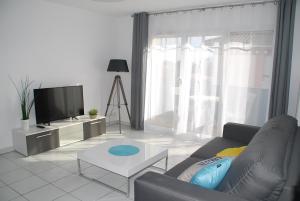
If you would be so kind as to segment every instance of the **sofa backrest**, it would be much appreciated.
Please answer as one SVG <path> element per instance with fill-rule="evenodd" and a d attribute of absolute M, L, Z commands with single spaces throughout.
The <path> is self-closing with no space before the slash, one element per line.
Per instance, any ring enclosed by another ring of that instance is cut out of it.
<path fill-rule="evenodd" d="M 298 194 L 298 197 L 295 197 L 297 192 L 296 191 L 296 186 L 298 189 L 298 193 L 299 195 L 300 179 L 300 127 L 298 127 L 295 138 L 294 139 L 293 149 L 290 162 L 288 173 L 287 181 L 280 196 L 279 201 L 293 201 L 300 200 Z"/>
<path fill-rule="evenodd" d="M 252 201 L 257 201 L 261 200 L 268 201 L 274 201 L 278 200 L 285 185 L 288 178 L 288 175 L 290 160 L 297 128 L 297 120 L 289 116 L 279 116 L 268 121 L 258 132 L 254 137 L 244 152 L 234 160 L 226 176 L 219 186 L 218 190 Z"/>

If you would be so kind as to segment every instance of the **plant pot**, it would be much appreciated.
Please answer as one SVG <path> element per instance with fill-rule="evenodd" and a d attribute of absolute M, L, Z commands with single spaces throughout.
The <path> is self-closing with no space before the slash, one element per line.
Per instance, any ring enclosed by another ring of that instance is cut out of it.
<path fill-rule="evenodd" d="M 22 129 L 27 131 L 28 129 L 29 131 L 29 119 L 25 120 L 21 120 L 21 127 Z"/>
<path fill-rule="evenodd" d="M 95 115 L 89 115 L 90 119 L 94 119 L 97 118 L 97 114 Z"/>

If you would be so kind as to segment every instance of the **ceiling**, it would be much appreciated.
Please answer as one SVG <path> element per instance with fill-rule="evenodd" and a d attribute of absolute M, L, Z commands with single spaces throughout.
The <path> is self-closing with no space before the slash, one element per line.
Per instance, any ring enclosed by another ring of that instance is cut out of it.
<path fill-rule="evenodd" d="M 86 9 L 108 15 L 115 15 L 119 16 L 130 15 L 136 12 L 146 11 L 146 12 L 161 11 L 179 9 L 183 9 L 192 8 L 209 5 L 234 2 L 234 3 L 241 2 L 248 2 L 251 0 L 45 0 L 51 2 L 79 8 Z"/>

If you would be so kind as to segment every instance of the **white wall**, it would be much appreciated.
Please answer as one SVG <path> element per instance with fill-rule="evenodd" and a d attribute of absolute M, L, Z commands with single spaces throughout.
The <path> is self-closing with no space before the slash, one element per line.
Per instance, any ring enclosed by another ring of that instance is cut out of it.
<path fill-rule="evenodd" d="M 113 58 L 126 59 L 128 64 L 129 69 L 130 73 L 118 73 L 121 77 L 123 83 L 126 96 L 128 102 L 129 112 L 130 108 L 131 84 L 131 64 L 132 42 L 133 18 L 129 16 L 124 17 L 118 17 L 114 19 L 113 23 L 114 29 L 114 33 L 113 37 L 114 39 L 114 43 L 112 43 L 112 50 L 111 57 Z M 105 74 L 105 78 L 102 79 L 107 87 L 103 90 L 107 97 L 105 101 L 107 101 L 113 82 L 114 77 L 117 73 L 113 73 L 109 72 L 109 73 Z M 115 122 L 118 118 L 118 110 L 116 106 L 111 113 L 107 116 L 107 122 Z M 124 122 L 129 123 L 128 115 L 124 106 L 121 106 L 121 121 Z M 103 103 L 102 108 L 105 108 L 107 102 Z"/>
<path fill-rule="evenodd" d="M 113 18 L 96 14 L 91 12 L 75 8 L 71 8 L 44 1 L 34 0 L 0 0 L 0 66 L 1 70 L 0 77 L 0 126 L 1 130 L 0 135 L 0 151 L 4 149 L 12 146 L 11 133 L 11 129 L 20 126 L 20 110 L 16 93 L 8 77 L 10 75 L 14 80 L 18 81 L 27 75 L 37 84 L 42 82 L 43 87 L 51 87 L 69 85 L 73 85 L 78 83 L 83 84 L 84 88 L 85 108 L 87 112 L 92 106 L 98 108 L 103 115 L 107 98 L 107 75 L 105 71 L 111 55 L 130 57 L 123 52 L 127 51 L 123 46 L 130 44 L 128 41 L 116 41 L 120 46 L 112 49 L 112 44 L 116 42 L 112 36 L 115 34 L 113 30 Z M 31 124 L 35 123 L 34 111 L 31 112 Z M 123 80 L 127 83 L 130 77 L 126 76 Z M 122 34 L 117 29 L 117 36 Z M 125 31 L 124 34 L 130 34 Z"/>
<path fill-rule="evenodd" d="M 300 102 L 299 104 L 300 98 L 299 100 L 300 92 L 300 55 L 299 57 L 300 51 L 300 5 L 300 1 L 297 1 L 295 25 L 294 34 L 293 54 L 292 67 L 291 77 L 290 86 L 289 107 L 289 114 L 298 118 L 299 124 L 300 126 Z M 298 109 L 298 113 L 297 115 L 297 111 Z"/>

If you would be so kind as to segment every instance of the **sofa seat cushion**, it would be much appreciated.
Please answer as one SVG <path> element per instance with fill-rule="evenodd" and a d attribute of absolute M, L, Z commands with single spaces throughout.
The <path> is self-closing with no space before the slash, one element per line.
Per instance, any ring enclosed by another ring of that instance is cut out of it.
<path fill-rule="evenodd" d="M 217 190 L 252 201 L 274 201 L 278 199 L 286 182 L 291 153 L 293 143 L 297 127 L 297 120 L 288 116 L 280 116 L 270 120 L 262 127 L 249 144 L 243 153 L 234 160 L 224 179 L 219 186 Z"/>
<path fill-rule="evenodd" d="M 227 148 L 231 148 L 245 146 L 243 143 L 227 139 L 221 137 L 217 137 L 215 138 L 203 146 L 191 155 L 193 156 L 191 157 L 198 158 L 206 159 L 214 157 L 216 154 L 223 150 Z"/>
<path fill-rule="evenodd" d="M 183 172 L 192 165 L 200 161 L 205 160 L 205 159 L 190 157 L 186 159 L 175 166 L 165 173 L 166 175 L 176 178 Z"/>

